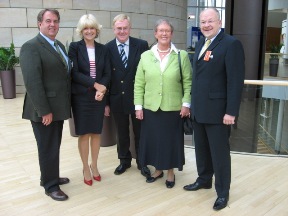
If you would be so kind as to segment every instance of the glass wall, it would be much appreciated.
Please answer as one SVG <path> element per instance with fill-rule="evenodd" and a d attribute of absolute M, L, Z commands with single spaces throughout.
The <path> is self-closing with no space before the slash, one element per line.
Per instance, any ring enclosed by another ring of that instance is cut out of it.
<path fill-rule="evenodd" d="M 285 43 L 284 39 L 288 32 L 287 22 L 288 18 L 288 3 L 285 5 L 276 5 L 276 1 L 269 1 L 268 15 L 267 20 L 266 48 L 273 44 L 278 44 L 282 43 L 282 49 L 272 50 L 266 49 L 263 69 L 259 64 L 257 70 L 264 70 L 259 72 L 263 80 L 245 80 L 245 85 L 243 91 L 239 117 L 236 124 L 231 127 L 230 147 L 232 151 L 252 153 L 271 154 L 288 155 L 288 107 L 287 103 L 288 99 L 288 55 L 286 50 L 284 53 Z M 222 28 L 225 28 L 225 8 L 226 0 L 188 0 L 187 40 L 187 49 L 192 60 L 194 53 L 192 47 L 198 41 L 194 40 L 201 34 L 196 34 L 199 29 L 199 15 L 206 7 L 215 7 L 219 10 L 222 22 Z M 185 144 L 195 145 L 192 138 L 192 143 L 189 139 Z M 249 49 L 244 52 L 248 53 Z M 274 65 L 275 58 L 277 60 Z M 271 6 L 270 2 L 274 4 Z"/>
<path fill-rule="evenodd" d="M 188 4 L 187 11 L 188 16 L 187 27 L 187 47 L 195 47 L 193 46 L 192 45 L 192 27 L 199 27 L 199 15 L 201 11 L 208 7 L 215 7 L 219 10 L 221 19 L 222 21 L 222 28 L 226 27 L 225 26 L 225 6 L 226 0 L 188 0 L 187 6 Z"/>

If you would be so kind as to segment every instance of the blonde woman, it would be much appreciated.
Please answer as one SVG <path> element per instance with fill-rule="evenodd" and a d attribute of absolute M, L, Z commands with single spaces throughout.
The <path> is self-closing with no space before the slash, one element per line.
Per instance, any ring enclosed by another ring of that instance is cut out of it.
<path fill-rule="evenodd" d="M 68 54 L 73 63 L 72 76 L 72 109 L 74 117 L 76 134 L 79 135 L 78 142 L 79 151 L 83 166 L 84 183 L 90 186 L 93 184 L 93 179 L 97 181 L 101 181 L 101 176 L 98 169 L 97 163 L 100 146 L 100 135 L 102 131 L 105 103 L 106 99 L 105 94 L 108 84 L 110 81 L 110 66 L 108 60 L 108 53 L 106 47 L 94 40 L 100 35 L 101 26 L 93 15 L 87 14 L 81 17 L 78 23 L 76 31 L 82 40 L 76 42 L 72 42 L 70 45 Z M 89 150 L 91 153 L 91 162 L 89 165 Z"/>

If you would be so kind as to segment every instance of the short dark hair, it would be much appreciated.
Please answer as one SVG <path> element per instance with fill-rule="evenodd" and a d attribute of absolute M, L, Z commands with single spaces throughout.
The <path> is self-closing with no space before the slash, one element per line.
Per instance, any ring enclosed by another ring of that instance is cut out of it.
<path fill-rule="evenodd" d="M 43 17 L 45 13 L 49 11 L 50 12 L 54 14 L 58 17 L 58 21 L 60 21 L 60 15 L 58 10 L 54 9 L 43 9 L 45 10 L 41 10 L 38 14 L 37 18 L 37 22 L 41 22 L 43 21 Z"/>

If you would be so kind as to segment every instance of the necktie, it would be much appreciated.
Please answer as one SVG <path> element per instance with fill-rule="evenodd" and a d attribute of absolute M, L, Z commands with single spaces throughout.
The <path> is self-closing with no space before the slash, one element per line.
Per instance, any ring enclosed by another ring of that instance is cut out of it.
<path fill-rule="evenodd" d="M 62 61 L 65 65 L 65 68 L 67 68 L 67 63 L 59 48 L 59 46 L 56 40 L 54 43 L 54 45 Z"/>
<path fill-rule="evenodd" d="M 206 50 L 210 44 L 211 42 L 210 38 L 208 41 L 207 39 L 204 45 L 201 50 L 199 55 L 198 58 L 199 59 Z"/>
<path fill-rule="evenodd" d="M 125 44 L 119 44 L 120 50 L 120 57 L 125 68 L 127 67 L 127 62 L 128 60 L 126 55 L 124 49 Z"/>

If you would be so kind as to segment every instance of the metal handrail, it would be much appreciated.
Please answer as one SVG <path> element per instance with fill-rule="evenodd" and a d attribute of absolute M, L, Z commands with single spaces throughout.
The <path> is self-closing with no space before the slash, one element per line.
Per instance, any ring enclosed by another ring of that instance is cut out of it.
<path fill-rule="evenodd" d="M 274 80 L 276 81 L 262 80 L 244 80 L 244 84 L 259 85 L 265 85 L 280 86 L 288 86 L 288 79 L 287 77 L 287 81 L 280 81 Z"/>

